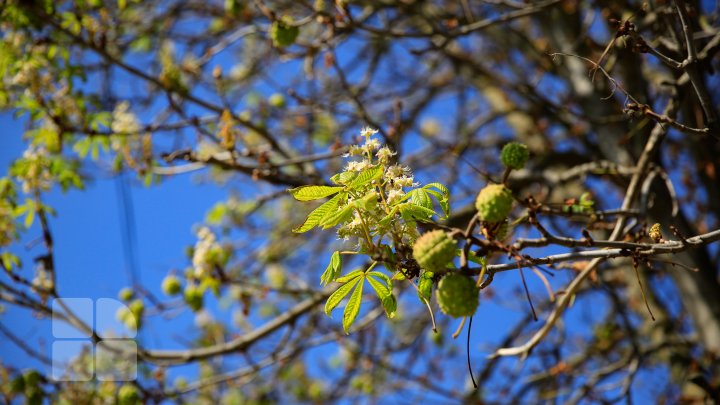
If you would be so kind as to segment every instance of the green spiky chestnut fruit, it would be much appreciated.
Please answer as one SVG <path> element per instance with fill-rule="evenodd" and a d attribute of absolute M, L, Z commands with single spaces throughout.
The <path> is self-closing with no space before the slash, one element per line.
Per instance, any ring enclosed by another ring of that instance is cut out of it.
<path fill-rule="evenodd" d="M 433 271 L 446 268 L 448 264 L 455 257 L 456 251 L 456 244 L 449 234 L 441 230 L 436 230 L 426 233 L 417 239 L 413 247 L 413 256 L 422 269 Z"/>
<path fill-rule="evenodd" d="M 524 167 L 529 157 L 529 151 L 527 146 L 523 144 L 515 142 L 510 142 L 504 146 L 501 152 L 501 162 L 508 168 L 518 170 Z"/>
<path fill-rule="evenodd" d="M 288 17 L 284 17 L 275 21 L 272 25 L 270 31 L 270 35 L 274 45 L 277 47 L 284 47 L 292 45 L 295 41 L 299 34 L 299 28 L 296 26 L 292 26 L 292 18 Z"/>
<path fill-rule="evenodd" d="M 127 384 L 122 386 L 118 391 L 118 405 L 133 405 L 141 403 L 141 399 L 138 391 L 136 387 L 132 385 Z"/>
<path fill-rule="evenodd" d="M 474 279 L 458 273 L 454 272 L 448 274 L 441 279 L 436 290 L 436 297 L 441 310 L 444 314 L 454 317 L 463 317 L 473 315 L 478 307 L 479 290 Z"/>
<path fill-rule="evenodd" d="M 119 299 L 126 302 L 131 300 L 134 296 L 134 292 L 130 287 L 126 287 L 122 289 L 121 289 L 118 294 Z"/>
<path fill-rule="evenodd" d="M 170 296 L 176 295 L 180 292 L 182 288 L 180 280 L 177 276 L 171 274 L 167 276 L 163 279 L 161 287 L 164 294 Z"/>
<path fill-rule="evenodd" d="M 184 299 L 187 305 L 195 312 L 200 310 L 203 306 L 203 292 L 196 286 L 189 285 L 185 287 L 184 295 Z"/>
<path fill-rule="evenodd" d="M 274 93 L 268 98 L 268 102 L 270 106 L 277 108 L 282 108 L 286 106 L 286 100 L 284 95 L 279 93 Z"/>
<path fill-rule="evenodd" d="M 480 219 L 484 221 L 493 223 L 500 222 L 506 219 L 512 209 L 513 197 L 511 193 L 504 185 L 494 184 L 490 184 L 481 190 L 476 199 L 475 206 L 478 211 Z"/>

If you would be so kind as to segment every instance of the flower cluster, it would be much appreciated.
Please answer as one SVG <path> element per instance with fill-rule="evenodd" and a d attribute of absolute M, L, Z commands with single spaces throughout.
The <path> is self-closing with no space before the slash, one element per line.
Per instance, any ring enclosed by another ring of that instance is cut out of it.
<path fill-rule="evenodd" d="M 405 240 L 414 240 L 418 236 L 416 226 L 408 227 L 401 221 L 393 221 L 389 224 L 383 224 L 383 219 L 392 214 L 392 207 L 406 199 L 406 188 L 416 187 L 420 184 L 415 182 L 411 170 L 407 167 L 399 165 L 390 165 L 390 160 L 397 154 L 387 146 L 382 146 L 380 141 L 373 137 L 378 131 L 367 126 L 361 130 L 361 136 L 365 138 L 364 142 L 359 145 L 352 145 L 345 157 L 359 156 L 360 160 L 349 161 L 345 168 L 345 172 L 358 173 L 371 169 L 379 167 L 383 168 L 382 176 L 368 184 L 362 189 L 350 196 L 350 203 L 354 197 L 374 201 L 371 205 L 361 204 L 365 209 L 355 210 L 351 221 L 340 228 L 337 233 L 342 239 L 348 240 L 355 236 L 361 241 L 360 245 L 366 245 L 368 235 L 372 237 L 386 232 Z"/>
<path fill-rule="evenodd" d="M 50 168 L 51 161 L 48 158 L 47 150 L 43 147 L 31 147 L 24 151 L 22 159 L 16 162 L 14 173 L 15 177 L 20 180 L 23 193 L 29 194 L 34 190 L 47 191 L 52 186 L 53 178 Z"/>
<path fill-rule="evenodd" d="M 194 276 L 199 279 L 212 274 L 215 265 L 223 264 L 226 255 L 224 250 L 217 242 L 215 234 L 208 227 L 202 227 L 197 231 L 198 240 L 194 248 L 192 261 L 194 272 Z"/>
<path fill-rule="evenodd" d="M 389 204 L 393 204 L 402 200 L 405 196 L 404 188 L 416 187 L 419 186 L 419 182 L 414 182 L 414 178 L 410 169 L 403 166 L 395 165 L 388 168 L 384 176 L 386 183 L 385 187 L 387 194 L 387 199 Z"/>
<path fill-rule="evenodd" d="M 139 121 L 135 114 L 130 111 L 130 106 L 127 101 L 123 101 L 115 106 L 112 115 L 112 121 L 111 128 L 114 133 L 125 135 L 135 135 L 139 133 L 141 128 Z"/>

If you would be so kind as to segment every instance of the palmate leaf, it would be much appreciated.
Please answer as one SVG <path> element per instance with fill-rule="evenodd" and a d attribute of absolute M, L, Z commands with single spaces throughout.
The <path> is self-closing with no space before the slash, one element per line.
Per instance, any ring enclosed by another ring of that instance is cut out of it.
<path fill-rule="evenodd" d="M 320 199 L 342 191 L 343 187 L 338 186 L 334 187 L 328 186 L 319 186 L 310 185 L 306 186 L 303 186 L 291 189 L 288 190 L 295 199 L 299 201 L 310 201 Z"/>
<path fill-rule="evenodd" d="M 397 310 L 397 301 L 394 295 L 390 294 L 382 299 L 381 301 L 387 316 L 391 319 L 394 318 Z"/>
<path fill-rule="evenodd" d="M 345 307 L 343 315 L 343 328 L 346 334 L 349 334 L 349 330 L 352 325 L 357 317 L 360 309 L 362 298 L 362 294 L 364 283 L 365 278 L 357 278 L 360 282 L 356 282 L 357 286 L 356 286 Z"/>
<path fill-rule="evenodd" d="M 385 274 L 374 270 L 366 275 L 367 280 L 376 293 L 382 304 L 388 318 L 393 318 L 397 309 L 397 302 L 392 293 L 392 280 Z"/>
<path fill-rule="evenodd" d="M 325 216 L 320 222 L 319 224 L 325 229 L 329 228 L 341 223 L 345 222 L 351 218 L 353 211 L 354 207 L 350 204 L 349 204 L 329 215 Z"/>
<path fill-rule="evenodd" d="M 334 213 L 337 207 L 342 200 L 348 196 L 344 193 L 338 193 L 337 195 L 312 211 L 302 225 L 294 229 L 293 232 L 298 233 L 303 233 L 310 230 L 321 223 L 323 219 Z"/>
<path fill-rule="evenodd" d="M 442 209 L 444 214 L 444 218 L 446 218 L 450 215 L 449 198 L 450 197 L 449 190 L 445 186 L 440 183 L 430 183 L 423 187 L 428 193 L 434 196 L 437 200 Z"/>
<path fill-rule="evenodd" d="M 430 219 L 433 215 L 437 214 L 433 210 L 417 205 L 410 203 L 404 203 L 399 206 L 399 209 L 402 216 L 406 221 L 419 220 L 425 221 Z"/>
<path fill-rule="evenodd" d="M 411 203 L 428 209 L 433 210 L 433 205 L 428 193 L 426 189 L 413 189 L 405 196 L 409 197 Z"/>
<path fill-rule="evenodd" d="M 369 283 L 376 293 L 381 300 L 385 297 L 392 294 L 391 287 L 371 276 L 368 275 L 366 278 Z"/>
<path fill-rule="evenodd" d="M 432 272 L 424 271 L 420 278 L 419 278 L 417 294 L 421 301 L 423 301 L 423 299 L 430 300 L 432 296 L 433 280 L 434 273 Z"/>
<path fill-rule="evenodd" d="M 337 278 L 342 270 L 342 260 L 341 256 L 338 251 L 335 251 L 331 257 L 330 262 L 328 266 L 324 272 L 321 277 L 321 285 L 326 285 Z"/>
<path fill-rule="evenodd" d="M 433 182 L 435 183 L 430 183 L 423 186 L 423 189 L 427 189 L 434 188 L 441 192 L 445 198 L 449 198 L 449 189 L 442 184 L 437 182 Z"/>
<path fill-rule="evenodd" d="M 330 179 L 333 183 L 345 185 L 357 176 L 357 172 L 350 171 L 346 171 L 346 172 L 339 173 L 332 176 Z"/>
<path fill-rule="evenodd" d="M 433 195 L 437 200 L 443 212 L 443 219 L 448 217 L 450 213 L 450 208 L 449 203 L 447 198 L 443 197 L 444 196 L 440 193 L 434 190 L 426 190 L 429 194 Z"/>
<path fill-rule="evenodd" d="M 365 185 L 379 178 L 384 174 L 384 168 L 381 164 L 364 170 L 351 182 L 347 185 L 351 189 L 356 189 Z"/>
<path fill-rule="evenodd" d="M 378 201 L 378 193 L 374 191 L 370 191 L 365 195 L 362 198 L 356 199 L 352 202 L 356 205 L 355 206 L 363 210 L 371 210 L 377 205 Z"/>
<path fill-rule="evenodd" d="M 7 272 L 11 272 L 13 267 L 20 268 L 21 263 L 19 258 L 13 254 L 9 252 L 3 252 L 0 256 L 0 261 L 2 261 L 3 267 Z"/>
<path fill-rule="evenodd" d="M 363 279 L 362 277 L 356 277 L 339 287 L 336 291 L 332 293 L 326 302 L 325 307 L 325 312 L 329 317 L 332 310 L 337 307 L 340 303 L 345 297 L 359 281 Z"/>
<path fill-rule="evenodd" d="M 393 207 L 389 214 L 387 215 L 379 221 L 379 225 L 385 226 L 389 224 L 395 216 L 399 210 L 398 206 L 394 206 L 396 207 Z"/>
<path fill-rule="evenodd" d="M 364 274 L 364 271 L 360 269 L 357 269 L 353 271 L 344 276 L 340 277 L 336 280 L 336 282 L 341 283 L 345 283 L 359 277 Z"/>
<path fill-rule="evenodd" d="M 392 281 L 390 277 L 383 273 L 379 271 L 372 271 L 368 273 L 369 276 L 373 276 L 378 278 L 385 282 L 388 286 L 392 286 Z"/>

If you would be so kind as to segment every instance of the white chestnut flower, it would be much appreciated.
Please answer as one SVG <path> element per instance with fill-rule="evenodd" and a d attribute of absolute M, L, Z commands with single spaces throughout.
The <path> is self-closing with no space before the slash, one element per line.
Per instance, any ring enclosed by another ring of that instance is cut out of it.
<path fill-rule="evenodd" d="M 399 189 L 393 189 L 388 192 L 387 196 L 387 200 L 388 204 L 392 205 L 394 203 L 400 200 L 405 196 L 405 192 L 403 190 Z"/>
<path fill-rule="evenodd" d="M 369 167 L 370 163 L 364 160 L 363 161 L 353 162 L 348 162 L 345 171 L 361 171 Z"/>
<path fill-rule="evenodd" d="M 363 150 L 367 153 L 371 153 L 380 147 L 380 142 L 376 139 L 374 139 L 368 138 L 365 143 L 363 147 Z"/>
<path fill-rule="evenodd" d="M 130 111 L 130 105 L 126 100 L 116 105 L 113 111 L 111 128 L 113 132 L 120 134 L 133 135 L 138 133 L 141 128 L 140 124 L 135 114 Z"/>
<path fill-rule="evenodd" d="M 396 154 L 396 153 L 391 150 L 387 146 L 381 148 L 377 151 L 376 156 L 380 162 L 382 164 L 386 164 L 388 163 L 390 158 Z"/>
<path fill-rule="evenodd" d="M 365 127 L 361 129 L 361 135 L 367 138 L 379 132 L 378 131 L 378 130 L 368 127 Z"/>

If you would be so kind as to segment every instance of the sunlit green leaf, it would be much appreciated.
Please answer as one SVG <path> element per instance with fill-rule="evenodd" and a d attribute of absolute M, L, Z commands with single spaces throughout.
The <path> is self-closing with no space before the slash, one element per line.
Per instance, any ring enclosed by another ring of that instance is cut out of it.
<path fill-rule="evenodd" d="M 400 212 L 402 216 L 405 220 L 411 220 L 415 219 L 422 220 L 428 220 L 436 213 L 431 209 L 420 206 L 408 203 L 400 205 Z"/>
<path fill-rule="evenodd" d="M 330 179 L 333 183 L 345 185 L 356 177 L 357 173 L 358 172 L 347 171 L 345 172 L 339 173 L 332 176 Z"/>
<path fill-rule="evenodd" d="M 335 281 L 339 283 L 344 283 L 364 275 L 364 271 L 359 269 L 358 269 L 351 272 L 346 275 L 341 277 L 336 280 Z"/>
<path fill-rule="evenodd" d="M 378 201 L 378 195 L 376 191 L 371 191 L 361 198 L 355 200 L 356 207 L 366 210 L 371 210 L 377 205 Z"/>
<path fill-rule="evenodd" d="M 390 212 L 389 214 L 382 218 L 379 222 L 380 225 L 385 226 L 389 224 L 395 216 L 399 210 L 398 206 L 395 206 Z"/>
<path fill-rule="evenodd" d="M 433 210 L 433 205 L 431 200 L 427 191 L 423 189 L 412 189 L 408 194 L 410 198 L 411 203 L 428 209 Z"/>
<path fill-rule="evenodd" d="M 343 315 L 343 328 L 346 334 L 348 334 L 350 328 L 355 321 L 359 312 L 361 304 L 362 298 L 362 294 L 364 282 L 364 278 L 359 278 L 360 281 L 350 297 L 345 307 Z"/>
<path fill-rule="evenodd" d="M 29 209 L 27 210 L 24 222 L 24 226 L 27 228 L 31 227 L 34 221 L 36 211 L 34 207 L 29 207 Z"/>
<path fill-rule="evenodd" d="M 332 227 L 338 224 L 343 223 L 347 221 L 351 218 L 354 208 L 352 205 L 349 204 L 331 214 L 326 216 L 321 220 L 319 224 L 325 229 Z"/>
<path fill-rule="evenodd" d="M 381 301 L 383 306 L 387 317 L 391 319 L 394 318 L 397 310 L 397 301 L 394 295 L 391 294 L 381 299 Z"/>
<path fill-rule="evenodd" d="M 385 297 L 392 294 L 391 290 L 386 284 L 379 281 L 375 278 L 370 276 L 365 277 L 369 283 L 376 293 L 381 300 Z"/>
<path fill-rule="evenodd" d="M 311 186 L 303 186 L 288 190 L 296 200 L 301 201 L 308 201 L 320 199 L 331 195 L 343 190 L 343 187 L 319 186 L 309 185 Z"/>
<path fill-rule="evenodd" d="M 423 189 L 427 189 L 434 188 L 440 191 L 445 197 L 445 198 L 449 198 L 449 189 L 442 184 L 441 183 L 433 182 L 435 183 L 430 183 L 423 186 Z"/>
<path fill-rule="evenodd" d="M 340 201 L 344 200 L 348 196 L 344 193 L 338 193 L 338 194 L 312 211 L 302 225 L 294 229 L 293 232 L 298 233 L 303 233 L 310 230 L 321 223 L 322 220 L 335 212 Z"/>
<path fill-rule="evenodd" d="M 373 276 L 378 278 L 385 282 L 388 286 L 392 286 L 392 281 L 390 277 L 383 273 L 378 271 L 373 271 L 369 273 L 368 272 L 368 276 Z"/>
<path fill-rule="evenodd" d="M 326 302 L 325 307 L 325 312 L 329 317 L 332 310 L 337 307 L 344 298 L 361 279 L 361 277 L 357 277 L 349 282 L 341 286 L 334 292 L 330 296 Z"/>
<path fill-rule="evenodd" d="M 12 271 L 13 267 L 19 268 L 21 264 L 20 259 L 15 255 L 9 252 L 3 252 L 0 256 L 0 260 L 2 261 L 4 269 L 7 271 Z"/>
<path fill-rule="evenodd" d="M 220 223 L 227 212 L 227 205 L 222 202 L 218 202 L 210 209 L 206 215 L 206 223 L 216 225 Z"/>
<path fill-rule="evenodd" d="M 379 165 L 364 170 L 351 182 L 347 185 L 351 189 L 357 189 L 379 178 L 383 175 L 384 171 L 383 166 Z"/>
<path fill-rule="evenodd" d="M 437 191 L 433 190 L 424 190 L 428 193 L 434 197 L 435 197 L 439 204 L 443 212 L 443 218 L 447 218 L 449 216 L 450 212 L 450 208 L 448 199 L 441 193 Z"/>
<path fill-rule="evenodd" d="M 338 277 L 342 270 L 342 260 L 341 256 L 338 251 L 335 251 L 331 257 L 330 262 L 321 277 L 321 285 L 326 285 Z"/>
<path fill-rule="evenodd" d="M 73 150 L 77 153 L 79 157 L 84 159 L 88 154 L 92 145 L 92 138 L 86 137 L 76 142 L 74 146 L 73 145 Z"/>
<path fill-rule="evenodd" d="M 425 271 L 420 277 L 418 283 L 418 289 L 417 293 L 418 297 L 422 300 L 423 299 L 430 300 L 432 296 L 433 278 L 434 274 L 433 272 Z"/>

